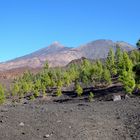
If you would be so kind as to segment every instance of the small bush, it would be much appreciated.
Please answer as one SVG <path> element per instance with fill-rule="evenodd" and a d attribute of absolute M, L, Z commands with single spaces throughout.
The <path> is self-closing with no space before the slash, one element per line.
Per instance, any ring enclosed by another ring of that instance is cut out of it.
<path fill-rule="evenodd" d="M 31 95 L 30 98 L 30 100 L 35 100 L 35 99 L 34 95 Z"/>
<path fill-rule="evenodd" d="M 88 98 L 90 102 L 92 101 L 94 97 L 94 93 L 90 92 L 90 93 Z"/>

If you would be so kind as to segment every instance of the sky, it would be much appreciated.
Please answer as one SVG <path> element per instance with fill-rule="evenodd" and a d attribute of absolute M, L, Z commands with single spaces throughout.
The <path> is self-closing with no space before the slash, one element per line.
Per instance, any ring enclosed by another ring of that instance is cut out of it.
<path fill-rule="evenodd" d="M 109 39 L 115 41 L 124 41 L 134 45 L 140 37 L 140 7 L 140 0 L 0 0 L 0 61 L 6 61 L 32 52 L 45 47 L 55 41 L 59 41 L 66 46 L 71 47 L 76 47 L 94 40 L 101 39 Z"/>

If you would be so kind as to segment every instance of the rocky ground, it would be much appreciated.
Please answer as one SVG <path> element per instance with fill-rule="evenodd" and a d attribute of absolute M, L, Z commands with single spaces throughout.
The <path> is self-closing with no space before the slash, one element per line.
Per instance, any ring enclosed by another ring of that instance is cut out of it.
<path fill-rule="evenodd" d="M 86 101 L 81 98 L 76 98 L 72 100 L 64 100 L 60 99 L 54 100 L 56 99 L 48 99 L 48 97 L 43 99 L 39 99 L 35 101 L 30 102 L 26 102 L 23 104 L 19 104 L 15 105 L 9 104 L 0 106 L 0 140 L 140 140 L 140 98 L 138 97 L 128 98 L 124 100 L 114 102 L 112 101 L 100 101 L 96 100 L 91 102 Z"/>

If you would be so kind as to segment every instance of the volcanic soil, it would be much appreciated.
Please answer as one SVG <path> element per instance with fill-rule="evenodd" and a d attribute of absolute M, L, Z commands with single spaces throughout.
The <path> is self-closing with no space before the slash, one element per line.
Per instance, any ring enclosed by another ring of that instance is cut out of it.
<path fill-rule="evenodd" d="M 40 98 L 34 101 L 19 103 L 21 104 L 7 104 L 0 106 L 0 140 L 140 140 L 140 97 L 136 96 L 118 101 L 114 101 L 110 100 L 109 101 L 103 100 L 99 100 L 95 99 L 91 102 L 89 102 L 82 97 L 78 98 L 71 98 L 64 96 L 59 98 L 53 97 Z"/>

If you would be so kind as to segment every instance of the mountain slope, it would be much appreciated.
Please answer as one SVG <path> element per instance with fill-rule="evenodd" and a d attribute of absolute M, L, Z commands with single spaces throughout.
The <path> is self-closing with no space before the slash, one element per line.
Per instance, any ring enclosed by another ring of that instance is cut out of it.
<path fill-rule="evenodd" d="M 130 51 L 135 48 L 131 47 L 133 46 L 128 44 L 129 43 L 121 42 L 114 42 L 110 40 L 97 40 L 92 42 L 91 42 L 85 45 L 83 45 L 77 49 L 80 50 L 82 52 L 84 57 L 92 59 L 106 58 L 110 49 L 112 48 L 115 52 L 116 50 L 116 48 L 119 47 L 123 50 L 128 51 Z"/>
<path fill-rule="evenodd" d="M 79 59 L 79 58 L 83 57 L 91 59 L 95 59 L 104 58 L 106 57 L 110 48 L 113 48 L 114 51 L 116 51 L 116 48 L 119 47 L 123 50 L 128 51 L 130 51 L 134 49 L 130 44 L 123 42 L 114 42 L 110 40 L 96 40 L 76 48 L 74 48 L 66 47 L 57 42 L 55 42 L 49 46 L 45 48 L 39 50 L 33 53 L 26 55 L 22 57 L 17 58 L 13 60 L 5 62 L 6 63 L 0 63 L 0 71 L 12 69 L 16 68 L 29 67 L 33 68 L 42 67 L 45 61 L 47 60 L 50 66 L 53 67 L 60 66 L 64 66 L 68 64 L 70 62 L 75 59 Z"/>

